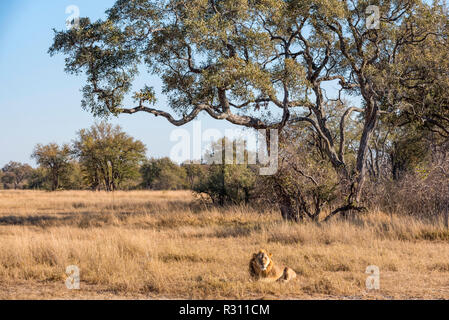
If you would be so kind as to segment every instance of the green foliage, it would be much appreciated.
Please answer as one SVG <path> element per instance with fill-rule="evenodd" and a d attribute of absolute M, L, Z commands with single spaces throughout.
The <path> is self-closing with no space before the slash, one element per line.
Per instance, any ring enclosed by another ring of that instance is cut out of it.
<path fill-rule="evenodd" d="M 47 145 L 37 144 L 33 152 L 32 156 L 40 166 L 48 170 L 49 177 L 51 181 L 51 190 L 56 190 L 60 188 L 61 184 L 61 180 L 65 178 L 69 174 L 70 170 L 71 151 L 69 145 L 64 145 L 60 146 L 55 143 L 51 143 Z"/>
<path fill-rule="evenodd" d="M 159 159 L 149 159 L 143 164 L 140 170 L 142 177 L 142 186 L 147 189 L 160 190 L 178 190 L 187 188 L 187 177 L 185 169 L 173 162 L 168 158 L 163 158 Z"/>
<path fill-rule="evenodd" d="M 224 89 L 234 105 L 246 101 L 244 111 L 248 113 L 262 101 L 283 104 L 276 98 L 288 90 L 290 107 L 315 103 L 309 93 L 314 81 L 340 80 L 348 94 L 356 94 L 368 102 L 372 96 L 362 85 L 370 78 L 372 88 L 377 92 L 385 91 L 387 97 L 393 97 L 408 85 L 398 80 L 417 79 L 413 76 L 425 70 L 430 62 L 436 67 L 440 63 L 447 64 L 447 13 L 442 5 L 436 2 L 431 5 L 419 0 L 367 2 L 363 1 L 318 0 L 290 1 L 265 0 L 261 1 L 231 0 L 210 1 L 200 0 L 181 2 L 174 0 L 119 0 L 107 12 L 106 19 L 92 22 L 87 18 L 80 19 L 80 26 L 67 31 L 55 31 L 54 41 L 48 52 L 52 55 L 60 52 L 66 55 L 66 71 L 75 74 L 86 72 L 88 84 L 83 88 L 83 106 L 97 115 L 117 114 L 124 111 L 123 100 L 128 92 L 141 106 L 156 103 L 155 91 L 147 85 L 131 94 L 132 85 L 140 65 L 145 64 L 152 73 L 161 76 L 171 107 L 181 115 L 201 104 L 214 104 L 220 102 L 219 92 Z M 381 31 L 367 31 L 365 8 L 371 4 L 377 5 L 382 16 Z M 351 77 L 355 72 L 361 77 L 357 80 Z M 416 71 L 405 74 L 412 66 Z M 385 79 L 391 85 L 384 89 L 386 83 Z M 358 86 L 345 86 L 351 82 Z M 396 85 L 397 91 L 390 90 Z"/>
<path fill-rule="evenodd" d="M 1 172 L 2 172 L 0 180 L 3 184 L 3 187 L 8 189 L 12 188 L 15 189 L 22 188 L 26 185 L 26 180 L 29 179 L 32 171 L 32 169 L 30 165 L 11 161 L 6 165 L 2 168 Z"/>
<path fill-rule="evenodd" d="M 205 178 L 206 170 L 206 166 L 201 164 L 189 163 L 187 164 L 181 164 L 184 169 L 186 173 L 186 177 L 188 185 L 188 187 L 192 190 L 193 190 L 195 185 L 196 185 Z"/>
<path fill-rule="evenodd" d="M 226 204 L 239 204 L 244 203 L 248 204 L 253 190 L 256 176 L 254 171 L 246 165 L 226 164 L 218 165 L 214 164 L 209 166 L 208 170 L 206 171 L 204 179 L 195 185 L 193 189 L 195 192 L 207 194 L 212 200 L 215 203 L 222 206 Z"/>
<path fill-rule="evenodd" d="M 87 77 L 82 105 L 95 115 L 103 116 L 142 112 L 164 117 L 176 125 L 182 125 L 196 118 L 203 110 L 213 118 L 252 128 L 275 128 L 283 131 L 298 123 L 306 124 L 314 137 L 313 144 L 299 147 L 311 164 L 293 162 L 313 172 L 316 167 L 319 179 L 313 188 L 295 183 L 300 178 L 294 173 L 282 183 L 286 189 L 296 188 L 294 199 L 314 199 L 316 208 L 332 200 L 334 192 L 332 185 L 339 183 L 339 195 L 343 208 L 360 201 L 367 170 L 367 155 L 376 156 L 376 150 L 371 146 L 379 121 L 396 125 L 413 122 L 411 129 L 436 131 L 445 138 L 449 137 L 448 82 L 449 23 L 447 8 L 439 1 L 430 2 L 421 0 L 386 1 L 294 0 L 289 1 L 267 0 L 193 0 L 189 1 L 167 0 L 119 0 L 107 12 L 106 19 L 93 22 L 86 18 L 81 19 L 79 28 L 55 33 L 53 44 L 49 50 L 50 54 L 63 53 L 66 58 L 66 70 L 73 74 L 84 73 Z M 155 91 L 147 85 L 133 93 L 132 85 L 140 66 L 160 77 L 170 106 L 181 119 L 176 121 L 169 113 L 151 108 L 156 101 Z M 224 181 L 234 177 L 225 166 L 210 165 L 201 189 L 209 191 L 222 204 L 229 195 Z M 381 16 L 379 30 L 366 28 L 366 7 L 371 4 L 378 5 Z M 399 152 L 414 157 L 422 156 L 408 147 L 398 146 Z M 125 95 L 133 96 L 137 106 L 124 106 Z M 329 96 L 325 90 L 331 86 L 340 91 Z M 300 196 L 297 190 L 309 190 Z"/>
<path fill-rule="evenodd" d="M 449 25 L 448 20 L 449 14 L 447 6 L 444 2 L 435 1 L 431 8 L 423 6 L 407 19 L 407 25 L 410 30 L 414 30 L 414 34 L 419 37 L 420 41 L 399 46 L 395 56 L 395 63 L 386 65 L 384 72 L 376 75 L 377 85 L 384 90 L 379 96 L 384 108 L 390 111 L 396 111 L 389 114 L 383 119 L 391 124 L 403 126 L 407 124 L 412 124 L 405 129 L 412 131 L 431 131 L 445 139 L 449 139 L 449 99 L 447 93 L 449 89 Z M 399 31 L 396 36 L 400 36 Z"/>
<path fill-rule="evenodd" d="M 427 156 L 431 150 L 429 148 L 429 143 L 424 140 L 421 133 L 417 132 L 403 131 L 403 135 L 397 135 L 392 142 L 390 153 L 393 179 L 397 180 L 405 173 L 414 171 L 419 164 L 423 164 Z"/>
<path fill-rule="evenodd" d="M 219 205 L 248 203 L 255 185 L 256 179 L 256 175 L 255 168 L 251 168 L 248 164 L 238 164 L 236 163 L 238 148 L 233 148 L 233 164 L 226 164 L 225 160 L 226 156 L 225 151 L 225 147 L 226 139 L 222 139 L 217 142 L 212 144 L 209 154 L 205 154 L 207 159 L 211 154 L 219 152 L 221 156 L 221 160 L 219 164 L 213 163 L 209 165 L 202 178 L 198 183 L 194 185 L 193 190 L 198 193 L 203 193 L 209 195 L 213 202 Z M 248 151 L 244 150 L 246 157 Z M 245 163 L 247 163 L 247 156 L 246 159 Z"/>
<path fill-rule="evenodd" d="M 83 180 L 83 175 L 82 171 L 81 166 L 77 161 L 71 161 L 70 164 L 69 173 L 63 176 L 61 183 L 61 187 L 66 190 L 81 190 L 86 189 L 86 185 Z"/>
<path fill-rule="evenodd" d="M 32 171 L 30 178 L 27 184 L 27 189 L 38 190 L 51 190 L 51 181 L 49 175 L 48 170 L 42 167 L 38 167 Z"/>
<path fill-rule="evenodd" d="M 89 129 L 83 129 L 78 132 L 78 137 L 74 142 L 74 148 L 73 153 L 78 159 L 87 185 L 92 189 L 96 189 L 103 188 L 109 191 L 119 189 L 126 181 L 138 178 L 140 165 L 145 158 L 146 148 L 142 142 L 133 138 L 127 134 L 118 126 L 113 126 L 107 122 L 103 122 L 94 125 Z"/>

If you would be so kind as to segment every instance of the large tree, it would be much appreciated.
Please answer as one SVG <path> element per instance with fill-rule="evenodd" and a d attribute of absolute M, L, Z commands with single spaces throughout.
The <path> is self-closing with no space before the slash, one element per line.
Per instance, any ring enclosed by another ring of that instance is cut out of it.
<path fill-rule="evenodd" d="M 179 126 L 191 121 L 203 110 L 213 118 L 256 129 L 283 129 L 290 123 L 305 122 L 321 142 L 317 144 L 340 178 L 340 187 L 345 195 L 335 213 L 358 208 L 366 174 L 366 160 L 369 143 L 382 112 L 396 113 L 399 104 L 382 104 L 385 79 L 396 71 L 395 66 L 402 62 L 394 56 L 412 46 L 424 43 L 441 31 L 434 25 L 435 19 L 447 19 L 445 15 L 431 16 L 435 8 L 421 0 L 358 1 L 354 0 L 163 0 L 120 0 L 108 11 L 106 19 L 92 22 L 87 18 L 81 19 L 79 27 L 66 31 L 56 32 L 50 55 L 60 52 L 66 55 L 66 70 L 72 74 L 85 73 L 87 78 L 82 105 L 96 115 L 147 113 L 164 117 L 173 124 Z M 168 94 L 170 107 L 179 118 L 153 107 L 157 103 L 154 89 L 148 84 L 139 91 L 131 93 L 133 80 L 142 65 L 163 80 L 163 93 Z M 353 114 L 357 114 L 361 127 L 355 146 L 355 163 L 346 160 L 348 122 L 355 119 Z M 366 8 L 373 4 L 377 5 L 380 13 L 379 29 L 366 27 Z M 331 117 L 338 117 L 339 126 L 336 132 L 328 125 Z M 124 105 L 126 94 L 133 94 L 135 105 Z M 335 102 L 346 107 L 341 113 L 334 112 Z M 350 97 L 350 104 L 344 104 L 343 97 Z M 414 75 L 405 73 L 403 81 Z M 334 86 L 333 94 L 325 89 Z"/>
<path fill-rule="evenodd" d="M 431 17 L 428 12 L 419 11 L 404 28 L 412 29 L 414 34 L 421 34 L 414 43 L 399 47 L 389 61 L 385 60 L 387 76 L 377 80 L 382 83 L 383 90 L 380 101 L 386 106 L 387 110 L 394 111 L 385 119 L 397 126 L 404 127 L 410 125 L 415 126 L 415 130 L 424 131 L 429 130 L 436 134 L 436 139 L 449 140 L 449 98 L 447 94 L 449 87 L 449 23 L 447 6 L 438 6 L 434 5 Z"/>

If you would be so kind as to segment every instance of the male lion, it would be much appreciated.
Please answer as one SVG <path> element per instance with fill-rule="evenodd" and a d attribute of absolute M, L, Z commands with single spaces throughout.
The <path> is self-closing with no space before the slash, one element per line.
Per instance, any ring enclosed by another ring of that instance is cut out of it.
<path fill-rule="evenodd" d="M 262 249 L 257 253 L 253 254 L 253 258 L 251 259 L 249 267 L 250 275 L 256 280 L 267 282 L 271 282 L 278 281 L 286 282 L 292 279 L 296 278 L 296 272 L 288 267 L 282 267 L 276 266 L 272 258 L 272 254 Z"/>

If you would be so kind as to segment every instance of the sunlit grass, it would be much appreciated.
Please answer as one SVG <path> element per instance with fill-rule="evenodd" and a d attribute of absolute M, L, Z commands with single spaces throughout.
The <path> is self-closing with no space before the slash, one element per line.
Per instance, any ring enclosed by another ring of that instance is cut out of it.
<path fill-rule="evenodd" d="M 114 297 L 139 298 L 312 298 L 449 298 L 449 234 L 442 224 L 430 224 L 414 219 L 374 212 L 349 220 L 339 220 L 318 224 L 313 223 L 293 224 L 284 222 L 277 211 L 262 214 L 252 209 L 240 207 L 221 209 L 213 208 L 197 199 L 189 191 L 145 191 L 108 193 L 102 192 L 64 192 L 0 191 L 0 298 L 105 298 Z M 262 284 L 249 281 L 248 263 L 252 253 L 260 248 L 265 248 L 272 252 L 275 260 L 292 268 L 299 274 L 297 280 L 286 284 Z M 81 271 L 81 290 L 73 293 L 64 287 L 65 269 L 69 265 L 78 265 Z M 381 290 L 368 293 L 365 288 L 366 270 L 367 265 L 378 265 L 381 272 Z"/>

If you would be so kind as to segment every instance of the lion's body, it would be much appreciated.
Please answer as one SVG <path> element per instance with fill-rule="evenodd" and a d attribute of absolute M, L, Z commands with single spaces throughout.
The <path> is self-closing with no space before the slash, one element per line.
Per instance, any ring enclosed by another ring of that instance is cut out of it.
<path fill-rule="evenodd" d="M 277 266 L 273 260 L 271 259 L 272 255 L 264 250 L 260 250 L 259 253 L 253 255 L 253 257 L 250 262 L 249 268 L 250 274 L 255 280 L 267 282 L 282 281 L 286 282 L 296 277 L 296 272 L 288 267 L 283 267 Z"/>

